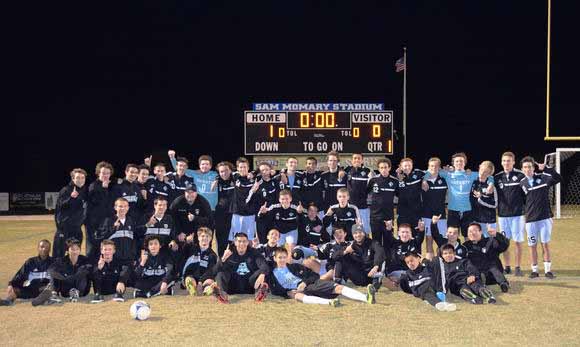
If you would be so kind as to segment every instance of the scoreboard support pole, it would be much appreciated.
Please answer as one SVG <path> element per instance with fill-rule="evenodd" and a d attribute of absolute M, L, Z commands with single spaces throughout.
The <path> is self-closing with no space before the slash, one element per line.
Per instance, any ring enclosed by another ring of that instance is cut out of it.
<path fill-rule="evenodd" d="M 403 141 L 404 139 L 403 148 L 403 157 L 407 157 L 407 119 L 407 81 L 407 48 L 403 47 L 404 52 L 403 57 L 404 66 L 403 75 Z"/>

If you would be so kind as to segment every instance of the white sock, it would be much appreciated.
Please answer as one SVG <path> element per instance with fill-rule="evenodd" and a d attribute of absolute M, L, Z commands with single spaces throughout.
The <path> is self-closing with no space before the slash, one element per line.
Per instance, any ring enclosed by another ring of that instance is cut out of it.
<path fill-rule="evenodd" d="M 315 296 L 312 296 L 304 295 L 303 299 L 302 297 L 302 302 L 305 304 L 312 304 L 329 305 L 330 300 Z"/>
<path fill-rule="evenodd" d="M 545 273 L 547 273 L 551 271 L 551 262 L 544 262 L 544 265 Z"/>
<path fill-rule="evenodd" d="M 532 264 L 532 272 L 536 272 L 537 274 L 538 270 L 538 265 L 536 264 Z"/>
<path fill-rule="evenodd" d="M 365 302 L 367 301 L 366 295 L 358 291 L 348 287 L 344 286 L 343 287 L 342 292 L 341 294 L 350 299 Z"/>

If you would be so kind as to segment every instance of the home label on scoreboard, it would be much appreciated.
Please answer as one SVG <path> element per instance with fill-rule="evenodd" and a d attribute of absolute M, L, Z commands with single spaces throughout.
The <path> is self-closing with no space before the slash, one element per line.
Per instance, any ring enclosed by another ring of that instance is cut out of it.
<path fill-rule="evenodd" d="M 245 111 L 244 117 L 245 131 L 245 155 L 254 155 L 289 154 L 293 155 L 310 154 L 324 154 L 330 151 L 336 151 L 344 153 L 358 153 L 380 155 L 393 155 L 393 111 L 384 109 L 384 104 L 354 104 L 336 103 L 314 104 L 274 103 L 272 104 L 254 104 L 252 111 Z"/>

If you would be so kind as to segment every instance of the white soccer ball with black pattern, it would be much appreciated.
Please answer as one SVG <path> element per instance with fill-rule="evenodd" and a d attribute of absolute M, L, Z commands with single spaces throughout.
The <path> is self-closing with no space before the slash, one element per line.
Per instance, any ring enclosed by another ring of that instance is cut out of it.
<path fill-rule="evenodd" d="M 130 314 L 133 319 L 142 321 L 148 319 L 150 315 L 151 311 L 150 305 L 144 301 L 137 301 L 132 304 L 130 308 Z"/>

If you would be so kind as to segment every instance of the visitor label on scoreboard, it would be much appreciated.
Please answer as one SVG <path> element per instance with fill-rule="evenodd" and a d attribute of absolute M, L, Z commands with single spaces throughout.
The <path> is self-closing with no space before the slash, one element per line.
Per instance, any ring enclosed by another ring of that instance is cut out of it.
<path fill-rule="evenodd" d="M 269 103 L 265 104 L 254 104 L 254 110 L 246 111 L 244 116 L 245 130 L 245 155 L 290 154 L 294 155 L 309 154 L 324 154 L 330 151 L 336 151 L 344 153 L 357 153 L 381 155 L 393 153 L 393 111 L 384 109 L 384 104 L 349 104 L 335 103 L 301 104 Z"/>

